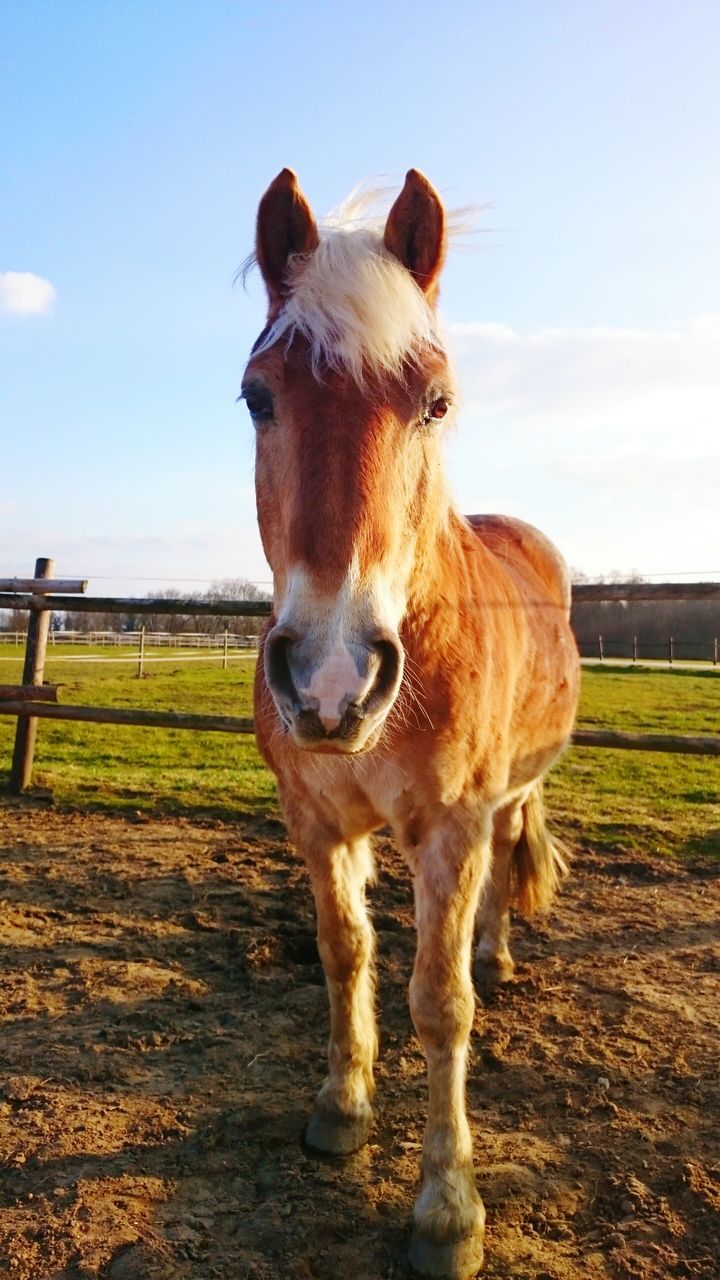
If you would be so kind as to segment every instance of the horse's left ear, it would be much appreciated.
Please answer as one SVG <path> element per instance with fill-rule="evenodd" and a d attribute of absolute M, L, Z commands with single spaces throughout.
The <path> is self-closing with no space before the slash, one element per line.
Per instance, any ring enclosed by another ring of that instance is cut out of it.
<path fill-rule="evenodd" d="M 446 245 L 445 216 L 441 200 L 429 181 L 417 169 L 409 169 L 403 188 L 390 211 L 384 234 L 384 243 L 387 249 L 395 255 L 411 273 L 422 290 L 432 297 L 436 291 L 438 279 L 444 261 Z"/>
<path fill-rule="evenodd" d="M 315 251 L 319 242 L 317 227 L 308 203 L 299 188 L 296 176 L 292 170 L 285 168 L 279 173 L 263 196 L 258 209 L 256 233 L 256 257 L 267 288 L 271 303 L 281 301 L 287 294 L 286 276 L 288 260 L 291 256 Z"/>

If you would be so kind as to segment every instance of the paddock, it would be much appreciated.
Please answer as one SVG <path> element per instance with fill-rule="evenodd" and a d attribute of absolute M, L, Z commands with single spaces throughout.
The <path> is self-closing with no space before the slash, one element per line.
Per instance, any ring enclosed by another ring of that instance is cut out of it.
<path fill-rule="evenodd" d="M 225 820 L 55 811 L 46 804 L 7 800 L 1 808 L 3 1038 L 0 1271 L 19 1280 L 261 1280 L 410 1279 L 405 1256 L 425 1097 L 424 1066 L 405 1002 L 413 948 L 411 892 L 405 869 L 389 841 L 380 840 L 380 878 L 370 897 L 379 939 L 381 1034 L 377 1124 L 367 1148 L 338 1162 L 310 1160 L 300 1145 L 308 1094 L 323 1078 L 327 1009 L 305 876 L 275 816 L 238 814 Z M 517 981 L 476 1011 L 467 1099 L 489 1218 L 486 1276 L 496 1280 L 666 1280 L 670 1275 L 715 1280 L 720 1243 L 717 1209 L 718 1020 L 717 863 L 594 850 L 576 838 L 573 872 L 550 918 L 533 926 L 517 922 Z"/>

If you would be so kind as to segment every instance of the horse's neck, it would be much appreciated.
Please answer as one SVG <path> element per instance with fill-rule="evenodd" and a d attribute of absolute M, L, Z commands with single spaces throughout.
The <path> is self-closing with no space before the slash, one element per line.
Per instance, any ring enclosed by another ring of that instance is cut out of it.
<path fill-rule="evenodd" d="M 479 580 L 485 573 L 492 574 L 492 566 L 484 563 L 490 556 L 461 515 L 456 512 L 446 497 L 444 506 L 437 505 L 434 516 L 424 525 L 408 594 L 407 621 L 426 632 L 430 631 L 445 635 L 453 628 L 449 617 L 460 618 L 471 596 L 477 597 Z"/>

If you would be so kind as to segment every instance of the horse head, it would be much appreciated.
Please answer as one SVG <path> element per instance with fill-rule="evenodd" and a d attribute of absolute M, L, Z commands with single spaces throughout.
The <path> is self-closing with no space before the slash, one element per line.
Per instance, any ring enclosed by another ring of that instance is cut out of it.
<path fill-rule="evenodd" d="M 286 169 L 274 180 L 259 205 L 255 254 L 269 295 L 268 323 L 254 346 L 243 380 L 243 394 L 256 431 L 256 493 L 261 539 L 274 576 L 274 623 L 264 642 L 266 680 L 282 723 L 298 748 L 354 754 L 377 743 L 401 687 L 405 656 L 400 636 L 403 617 L 449 516 L 439 448 L 454 398 L 453 378 L 438 327 L 435 305 L 446 240 L 445 215 L 439 196 L 421 174 L 412 169 L 383 226 L 358 219 L 352 205 L 327 224 L 318 226 L 292 172 Z"/>

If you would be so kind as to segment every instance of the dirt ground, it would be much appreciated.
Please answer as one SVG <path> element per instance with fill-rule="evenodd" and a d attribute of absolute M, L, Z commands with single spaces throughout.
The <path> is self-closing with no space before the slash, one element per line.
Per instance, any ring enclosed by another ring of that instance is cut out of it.
<path fill-rule="evenodd" d="M 0 1047 L 0 1275 L 26 1280 L 405 1280 L 409 1216 L 416 1184 L 425 1102 L 424 1066 L 407 1011 L 406 992 L 413 952 L 411 892 L 405 869 L 389 842 L 379 840 L 381 874 L 371 899 L 378 932 L 381 1026 L 376 1128 L 366 1149 L 340 1161 L 310 1159 L 300 1143 L 304 1120 L 323 1075 L 327 1014 L 309 888 L 279 823 L 251 818 L 222 823 L 73 814 L 9 802 L 0 808 L 0 929 L 3 1038 Z M 486 1276 L 534 1280 L 664 1280 L 668 1277 L 720 1278 L 718 871 L 581 851 L 553 916 L 539 925 L 515 925 L 516 982 L 477 1011 L 468 1094 L 480 1187 L 488 1208 Z"/>

